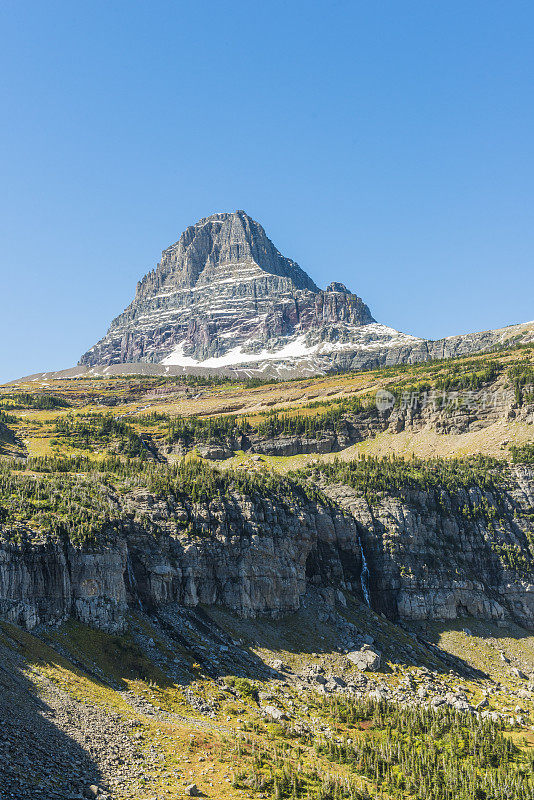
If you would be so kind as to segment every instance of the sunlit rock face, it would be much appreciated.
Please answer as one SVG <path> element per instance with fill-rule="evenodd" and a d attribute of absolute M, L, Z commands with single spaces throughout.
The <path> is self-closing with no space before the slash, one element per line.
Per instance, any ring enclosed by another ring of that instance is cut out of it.
<path fill-rule="evenodd" d="M 281 255 L 260 225 L 242 211 L 212 215 L 187 228 L 177 243 L 163 251 L 160 263 L 139 282 L 134 300 L 126 310 L 112 322 L 107 335 L 81 358 L 81 363 L 87 365 L 135 362 L 161 363 L 165 365 L 223 367 L 235 364 L 317 357 L 350 349 L 352 343 L 368 345 L 400 335 L 376 323 L 365 303 L 342 284 L 334 282 L 323 292 L 294 261 Z"/>
<path fill-rule="evenodd" d="M 512 620 L 534 630 L 534 568 L 532 563 L 534 471 L 528 466 L 510 468 L 501 489 L 418 487 L 386 490 L 372 502 L 360 491 L 340 483 L 320 483 L 331 503 L 295 496 L 290 506 L 274 490 L 271 496 L 232 492 L 200 502 L 156 495 L 142 486 L 117 498 L 122 509 L 121 523 L 97 542 L 79 548 L 66 541 L 44 541 L 38 533 L 22 527 L 17 541 L 12 536 L 13 531 L 0 524 L 0 617 L 32 629 L 39 623 L 55 623 L 71 617 L 107 630 L 121 630 L 126 623 L 128 607 L 161 608 L 174 603 L 184 607 L 219 605 L 243 617 L 289 614 L 300 609 L 307 590 L 312 587 L 334 593 L 346 589 L 392 619 L 423 620 L 452 620 L 467 616 L 488 620 Z"/>
<path fill-rule="evenodd" d="M 138 283 L 134 299 L 125 311 L 113 320 L 106 336 L 81 357 L 80 365 L 86 368 L 125 370 L 122 365 L 136 364 L 138 373 L 151 369 L 151 374 L 209 371 L 218 373 L 271 377 L 293 377 L 331 371 L 364 369 L 466 355 L 504 344 L 510 337 L 527 342 L 534 338 L 534 324 L 529 324 L 430 341 L 400 332 L 373 319 L 367 305 L 340 282 L 333 281 L 324 291 L 292 260 L 282 255 L 268 238 L 262 226 L 243 211 L 213 214 L 188 227 L 176 243 L 163 251 L 159 264 Z M 326 265 L 335 276 L 336 265 Z"/>

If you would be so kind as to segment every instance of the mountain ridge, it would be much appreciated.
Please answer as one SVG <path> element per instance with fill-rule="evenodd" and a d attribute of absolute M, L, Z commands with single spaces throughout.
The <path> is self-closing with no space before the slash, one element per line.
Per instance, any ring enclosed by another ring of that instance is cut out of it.
<path fill-rule="evenodd" d="M 235 378 L 259 377 L 268 379 L 273 378 L 288 379 L 323 374 L 327 372 L 343 372 L 352 367 L 332 369 L 331 357 L 323 356 L 312 359 L 301 359 L 298 367 L 290 362 L 286 364 L 269 361 L 231 365 L 224 367 L 169 365 L 153 363 L 130 362 L 108 365 L 78 365 L 60 370 L 50 370 L 31 374 L 9 381 L 5 385 L 16 385 L 25 381 L 32 381 L 77 378 L 87 376 L 122 375 L 175 376 L 188 374 L 202 376 L 218 375 Z M 534 341 L 534 321 L 530 321 L 472 334 L 462 334 L 433 341 L 421 339 L 425 347 L 420 352 L 427 357 L 415 358 L 410 363 L 417 363 L 448 358 L 460 358 L 464 355 L 479 354 L 497 349 L 512 347 L 515 343 L 526 344 Z M 365 370 L 378 368 L 385 365 L 389 350 L 378 350 L 368 361 L 353 369 Z M 459 353 L 465 338 L 468 342 L 474 339 L 481 345 L 471 350 L 467 343 L 465 353 Z M 393 361 L 389 361 L 387 365 L 394 366 Z M 400 360 L 396 363 L 406 363 Z"/>
<path fill-rule="evenodd" d="M 138 282 L 133 302 L 113 320 L 107 334 L 80 358 L 79 366 L 94 369 L 131 364 L 162 365 L 162 372 L 209 370 L 272 377 L 285 377 L 351 369 L 366 369 L 389 364 L 406 363 L 465 355 L 490 349 L 507 339 L 506 329 L 447 337 L 435 342 L 398 331 L 375 320 L 364 300 L 334 279 L 323 291 L 294 260 L 284 257 L 268 237 L 260 224 L 240 210 L 213 214 L 188 227 L 174 244 L 162 251 L 161 261 Z M 516 335 L 530 341 L 534 333 L 518 325 Z"/>
<path fill-rule="evenodd" d="M 138 284 L 134 300 L 111 324 L 107 335 L 81 357 L 80 364 L 88 365 L 136 362 L 178 365 L 186 359 L 199 363 L 239 351 L 242 363 L 264 351 L 275 353 L 297 337 L 307 336 L 306 350 L 324 341 L 347 342 L 356 328 L 376 323 L 364 301 L 338 281 L 321 290 L 296 262 L 283 256 L 266 235 L 262 226 L 241 211 L 211 215 L 187 228 L 177 242 L 165 250 L 155 270 L 150 271 Z"/>

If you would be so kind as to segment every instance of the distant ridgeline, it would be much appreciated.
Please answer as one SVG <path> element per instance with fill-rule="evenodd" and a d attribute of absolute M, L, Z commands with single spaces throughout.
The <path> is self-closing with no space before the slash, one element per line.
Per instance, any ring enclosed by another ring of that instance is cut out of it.
<path fill-rule="evenodd" d="M 454 336 L 434 342 L 397 331 L 374 320 L 367 305 L 341 283 L 334 281 L 323 291 L 294 261 L 280 254 L 261 226 L 243 211 L 211 215 L 188 227 L 176 243 L 163 251 L 160 263 L 137 284 L 136 295 L 126 310 L 112 321 L 107 335 L 81 357 L 79 374 L 102 371 L 103 367 L 117 369 L 122 365 L 137 364 L 139 372 L 150 365 L 150 373 L 201 372 L 284 378 L 350 369 L 369 369 L 388 364 L 399 364 L 468 355 L 534 339 L 534 323 L 461 336 Z"/>

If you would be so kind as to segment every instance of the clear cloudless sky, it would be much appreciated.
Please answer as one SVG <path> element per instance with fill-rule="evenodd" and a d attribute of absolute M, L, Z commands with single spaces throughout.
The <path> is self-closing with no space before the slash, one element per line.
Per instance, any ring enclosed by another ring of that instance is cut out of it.
<path fill-rule="evenodd" d="M 158 262 L 161 250 L 176 240 L 186 226 L 213 212 L 242 209 L 261 222 L 280 251 L 297 261 L 321 286 L 338 279 L 366 300 L 377 320 L 430 339 L 534 319 L 534 3 L 511 0 L 298 1 L 233 2 L 159 0 L 0 0 L 0 382 L 38 371 L 69 367 L 106 332 L 109 322 L 132 300 L 137 280 Z"/>

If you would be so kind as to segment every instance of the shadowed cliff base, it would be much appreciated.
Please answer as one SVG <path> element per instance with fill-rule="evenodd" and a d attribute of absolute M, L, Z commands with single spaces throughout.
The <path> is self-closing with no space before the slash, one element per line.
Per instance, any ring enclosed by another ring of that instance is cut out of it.
<path fill-rule="evenodd" d="M 44 674 L 37 675 L 23 653 L 28 651 L 20 642 L 30 642 L 33 638 L 12 627 L 1 626 L 0 635 L 0 797 L 21 800 L 65 800 L 92 784 L 102 785 L 102 775 L 90 747 L 83 743 L 84 735 L 83 727 L 77 719 L 77 704 L 57 686 L 47 680 Z M 45 669 L 47 656 L 60 661 L 58 656 L 33 640 L 34 663 Z"/>
<path fill-rule="evenodd" d="M 18 774 L 3 774 L 4 784 L 20 799 L 78 798 L 78 773 L 103 787 L 98 797 L 151 799 L 182 796 L 193 782 L 207 798 L 234 800 L 243 796 L 239 775 L 253 775 L 253 764 L 247 760 L 248 742 L 267 760 L 272 749 L 293 742 L 304 756 L 321 757 L 316 745 L 339 730 L 338 713 L 350 715 L 345 736 L 371 735 L 411 707 L 446 721 L 452 713 L 458 726 L 494 726 L 525 742 L 526 756 L 530 753 L 528 723 L 534 716 L 534 675 L 525 675 L 534 646 L 534 637 L 518 627 L 466 619 L 461 622 L 395 625 L 348 593 L 314 589 L 307 594 L 301 611 L 274 619 L 243 619 L 215 606 L 186 609 L 174 603 L 156 609 L 138 609 L 129 615 L 127 631 L 119 635 L 106 633 L 74 621 L 37 629 L 36 636 L 4 623 L 2 630 L 2 665 L 10 672 L 18 659 L 16 703 L 23 704 L 31 742 L 35 740 L 43 713 L 52 729 L 42 758 L 38 747 L 31 767 L 44 774 L 43 791 L 30 793 Z M 60 739 L 65 736 L 84 749 L 80 752 Z M 53 784 L 56 769 L 63 776 L 63 784 Z M 246 797 L 264 797 L 265 791 L 256 790 Z M 522 708 L 510 717 L 510 705 Z M 11 743 L 19 735 L 8 728 Z M 368 666 L 357 666 L 362 653 Z M 30 697 L 23 694 L 30 682 Z M 513 758 L 523 758 L 519 749 Z M 0 670 L 2 685 L 8 686 Z"/>

